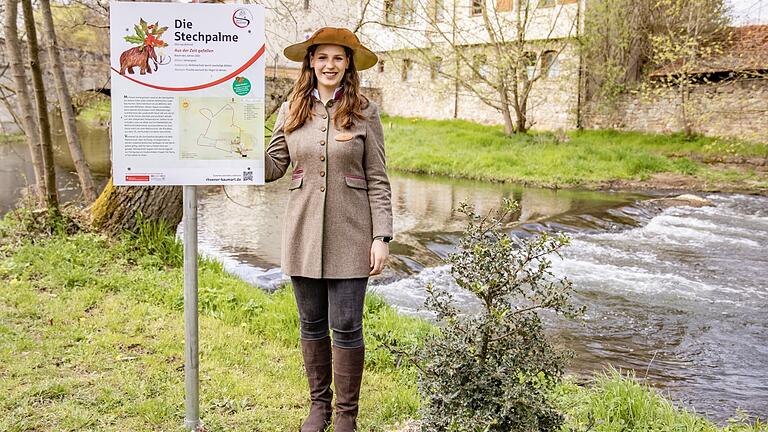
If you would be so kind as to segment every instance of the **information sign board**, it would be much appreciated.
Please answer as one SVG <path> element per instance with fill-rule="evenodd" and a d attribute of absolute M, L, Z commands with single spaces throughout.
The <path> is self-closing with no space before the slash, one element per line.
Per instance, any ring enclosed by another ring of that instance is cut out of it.
<path fill-rule="evenodd" d="M 258 5 L 113 2 L 110 6 L 112 123 L 112 172 L 114 185 L 173 185 L 264 184 L 264 86 L 265 52 L 264 8 Z"/>

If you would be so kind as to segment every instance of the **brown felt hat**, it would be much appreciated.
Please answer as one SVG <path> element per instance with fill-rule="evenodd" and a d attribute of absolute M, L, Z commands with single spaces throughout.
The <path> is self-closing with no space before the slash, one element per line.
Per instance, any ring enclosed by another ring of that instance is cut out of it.
<path fill-rule="evenodd" d="M 303 42 L 294 44 L 289 46 L 284 49 L 284 55 L 289 59 L 298 62 L 303 61 L 309 48 L 314 45 L 329 44 L 338 45 L 350 48 L 353 52 L 354 63 L 357 70 L 364 70 L 370 68 L 376 64 L 378 60 L 377 56 L 370 50 L 361 44 L 357 36 L 349 30 L 344 28 L 324 27 L 314 32 L 308 39 Z"/>

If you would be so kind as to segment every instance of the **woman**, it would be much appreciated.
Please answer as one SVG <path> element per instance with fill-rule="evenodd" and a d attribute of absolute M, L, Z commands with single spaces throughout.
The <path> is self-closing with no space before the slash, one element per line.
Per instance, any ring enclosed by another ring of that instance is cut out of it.
<path fill-rule="evenodd" d="M 380 273 L 388 256 L 388 243 L 392 236 L 391 190 L 386 170 L 382 128 L 377 107 L 360 94 L 358 71 L 373 67 L 378 58 L 360 43 L 357 37 L 347 29 L 325 27 L 318 30 L 306 41 L 288 47 L 283 51 L 288 59 L 302 63 L 301 71 L 288 101 L 281 106 L 265 159 L 265 181 L 272 181 L 284 176 L 289 164 L 293 167 L 283 231 L 282 269 L 291 279 L 299 311 L 302 352 L 310 390 L 311 407 L 309 415 L 302 425 L 301 432 L 321 432 L 330 425 L 332 414 L 332 378 L 336 392 L 334 432 L 351 432 L 357 430 L 358 399 L 364 364 L 364 350 L 362 326 L 363 304 L 368 277 Z M 333 331 L 333 345 L 329 336 L 329 326 Z"/>

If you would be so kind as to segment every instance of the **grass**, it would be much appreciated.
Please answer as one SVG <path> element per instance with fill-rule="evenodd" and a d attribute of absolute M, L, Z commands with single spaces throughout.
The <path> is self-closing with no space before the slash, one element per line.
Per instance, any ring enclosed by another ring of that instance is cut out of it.
<path fill-rule="evenodd" d="M 94 233 L 72 233 L 70 228 L 48 227 L 32 236 L 26 232 L 36 227 L 17 213 L 0 222 L 0 431 L 180 431 L 184 415 L 182 272 L 178 265 L 178 243 L 166 232 L 151 227 L 115 241 Z M 199 279 L 201 412 L 208 431 L 296 431 L 309 406 L 298 344 L 298 319 L 293 297 L 288 288 L 269 295 L 224 272 L 218 263 L 202 259 Z M 626 376 L 613 372 L 597 376 L 593 385 L 585 387 L 566 382 L 558 388 L 557 401 L 569 419 L 563 431 L 690 431 L 767 432 L 766 424 L 737 421 L 724 428 L 676 407 L 657 393 Z M 378 336 L 389 333 L 403 344 L 415 344 L 434 328 L 425 322 L 401 316 L 376 296 L 368 296 L 365 307 L 366 334 L 368 349 L 361 405 L 361 431 L 388 431 L 400 421 L 417 416 L 419 400 L 414 372 L 377 347 Z"/>
<path fill-rule="evenodd" d="M 583 387 L 567 382 L 559 387 L 559 398 L 561 409 L 569 415 L 568 427 L 572 430 L 603 432 L 623 432 L 627 431 L 640 432 L 651 431 L 668 432 L 729 432 L 744 431 L 761 432 L 768 431 L 768 424 L 759 420 L 752 422 L 743 415 L 729 421 L 727 426 L 720 427 L 694 413 L 676 407 L 655 390 L 641 383 L 631 374 L 627 374 L 611 369 L 595 376 L 593 384 L 588 387 Z"/>
<path fill-rule="evenodd" d="M 755 171 L 738 169 L 722 170 L 713 168 L 705 162 L 737 157 L 768 158 L 768 144 L 751 143 L 742 141 L 703 137 L 687 138 L 681 134 L 666 135 L 603 130 L 570 132 L 566 135 L 533 132 L 522 136 L 506 136 L 501 127 L 483 125 L 461 120 L 426 120 L 395 117 L 383 117 L 389 167 L 399 170 L 494 181 L 507 181 L 542 185 L 581 186 L 616 180 L 646 180 L 655 174 L 666 173 L 685 175 L 708 181 L 739 181 L 757 178 Z"/>
<path fill-rule="evenodd" d="M 0 431 L 86 430 L 115 431 L 135 430 L 180 431 L 184 416 L 182 288 L 182 269 L 170 267 L 157 256 L 145 255 L 128 240 L 116 242 L 95 234 L 81 233 L 69 236 L 55 235 L 32 240 L 4 241 L 0 273 Z M 209 431 L 257 430 L 264 431 L 296 430 L 309 406 L 298 344 L 298 320 L 292 294 L 288 289 L 269 295 L 224 272 L 216 262 L 202 261 L 200 272 L 200 303 L 201 411 Z M 366 430 L 379 431 L 398 421 L 415 415 L 419 400 L 411 371 L 397 368 L 391 356 L 376 348 L 376 342 L 370 339 L 360 425 Z M 376 297 L 371 296 L 365 305 L 369 339 L 378 332 L 392 332 L 410 340 L 429 328 L 425 323 L 399 316 Z"/>

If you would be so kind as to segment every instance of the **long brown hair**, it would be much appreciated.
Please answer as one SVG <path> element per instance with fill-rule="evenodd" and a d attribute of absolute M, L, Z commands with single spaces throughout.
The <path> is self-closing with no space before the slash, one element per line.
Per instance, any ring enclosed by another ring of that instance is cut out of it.
<path fill-rule="evenodd" d="M 289 99 L 289 113 L 284 128 L 284 133 L 289 133 L 301 127 L 312 115 L 312 93 L 317 84 L 317 79 L 314 71 L 310 64 L 310 59 L 318 45 L 313 45 L 308 49 L 302 64 L 301 72 L 295 83 Z M 343 89 L 341 99 L 338 103 L 338 107 L 333 116 L 335 126 L 340 129 L 347 129 L 353 126 L 355 120 L 363 120 L 362 110 L 367 107 L 368 101 L 360 92 L 360 80 L 354 62 L 352 50 L 344 46 L 345 52 L 349 61 L 349 67 L 345 70 L 341 83 Z"/>

